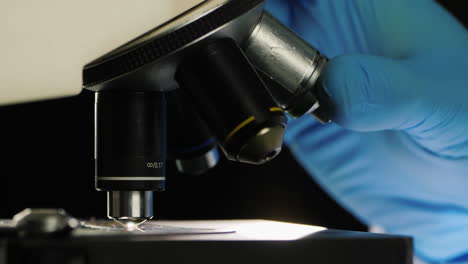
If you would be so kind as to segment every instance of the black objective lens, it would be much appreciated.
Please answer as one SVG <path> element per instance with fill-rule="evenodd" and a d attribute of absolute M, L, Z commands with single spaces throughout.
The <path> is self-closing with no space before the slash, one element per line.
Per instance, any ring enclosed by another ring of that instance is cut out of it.
<path fill-rule="evenodd" d="M 96 186 L 97 190 L 114 191 L 162 191 L 165 187 L 166 145 L 166 102 L 163 93 L 157 92 L 98 92 L 95 99 L 96 145 L 95 153 L 96 173 Z"/>
<path fill-rule="evenodd" d="M 181 88 L 187 90 L 208 126 L 218 139 L 226 156 L 232 160 L 255 164 L 261 164 L 273 158 L 281 151 L 282 139 L 286 125 L 286 118 L 281 108 L 277 107 L 261 80 L 242 51 L 232 39 L 221 39 L 194 50 L 192 56 L 185 58 L 177 72 L 176 78 Z"/>
<path fill-rule="evenodd" d="M 219 160 L 219 154 L 216 140 L 200 116 L 190 100 L 182 89 L 177 89 L 166 93 L 168 109 L 168 152 L 170 159 L 174 159 L 177 170 L 182 173 L 192 175 L 199 175 L 204 173 L 215 166 Z"/>

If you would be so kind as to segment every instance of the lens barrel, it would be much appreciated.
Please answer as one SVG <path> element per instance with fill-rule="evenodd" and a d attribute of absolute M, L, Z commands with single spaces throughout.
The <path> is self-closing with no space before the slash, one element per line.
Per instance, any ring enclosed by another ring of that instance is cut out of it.
<path fill-rule="evenodd" d="M 147 193 L 153 191 L 163 191 L 165 187 L 166 147 L 166 101 L 162 92 L 98 92 L 95 96 L 95 153 L 96 189 L 109 192 L 108 210 L 110 218 L 118 219 L 131 217 L 135 219 L 147 219 L 152 217 L 152 198 L 147 200 L 148 195 L 136 196 L 135 193 Z M 130 211 L 132 215 L 125 215 Z M 137 203 L 141 210 L 136 208 Z M 151 207 L 151 211 L 145 210 Z M 133 195 L 125 195 L 129 193 Z"/>
<path fill-rule="evenodd" d="M 255 164 L 261 164 L 275 157 L 281 150 L 283 136 L 287 121 L 282 109 L 278 107 L 265 87 L 262 81 L 242 51 L 232 39 L 221 39 L 194 50 L 193 55 L 184 59 L 176 74 L 176 78 L 181 88 L 187 91 L 210 129 L 215 135 L 227 158 L 231 160 Z"/>
<path fill-rule="evenodd" d="M 246 55 L 261 75 L 266 83 L 269 90 L 278 104 L 291 116 L 297 118 L 309 112 L 322 122 L 325 123 L 329 121 L 329 115 L 327 114 L 329 101 L 320 84 L 319 78 L 328 59 L 322 55 L 314 48 L 280 22 L 270 14 L 265 11 L 251 35 L 244 45 Z"/>
<path fill-rule="evenodd" d="M 199 175 L 204 173 L 215 166 L 219 160 L 219 154 L 217 146 L 217 141 L 205 123 L 200 116 L 186 92 L 181 89 L 177 89 L 167 93 L 168 117 L 168 154 L 170 159 L 174 160 L 177 170 L 183 174 L 194 175 Z"/>

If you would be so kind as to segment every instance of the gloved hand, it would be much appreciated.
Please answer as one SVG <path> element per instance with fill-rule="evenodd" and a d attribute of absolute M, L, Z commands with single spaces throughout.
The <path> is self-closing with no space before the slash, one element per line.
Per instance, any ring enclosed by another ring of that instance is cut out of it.
<path fill-rule="evenodd" d="M 335 122 L 323 126 L 308 115 L 290 122 L 285 140 L 297 159 L 336 200 L 361 220 L 371 226 L 380 226 L 388 233 L 411 235 L 415 238 L 416 255 L 429 262 L 442 263 L 463 263 L 468 253 L 468 34 L 461 24 L 433 0 L 269 0 L 266 5 L 269 11 L 324 54 L 331 59 L 323 74 L 324 89 L 336 107 Z"/>

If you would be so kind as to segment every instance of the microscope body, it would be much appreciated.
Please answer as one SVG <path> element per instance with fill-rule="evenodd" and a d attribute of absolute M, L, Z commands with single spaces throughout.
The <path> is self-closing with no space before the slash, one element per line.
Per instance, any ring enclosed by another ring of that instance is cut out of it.
<path fill-rule="evenodd" d="M 63 6 L 50 0 L 45 2 L 48 8 L 36 10 L 27 21 L 38 20 L 36 29 L 28 22 L 12 28 L 13 19 L 21 10 L 21 3 L 0 3 L 4 30 L 10 38 L 7 48 L 17 46 L 31 36 L 41 35 L 44 40 L 23 54 L 1 51 L 6 58 L 1 77 L 10 89 L 0 99 L 0 103 L 12 103 L 77 94 L 80 86 L 95 92 L 95 139 L 96 189 L 108 192 L 108 216 L 119 221 L 141 222 L 153 216 L 153 192 L 165 190 L 166 170 L 167 161 L 174 161 L 178 171 L 189 174 L 201 174 L 215 166 L 222 153 L 228 160 L 253 164 L 261 164 L 274 158 L 280 152 L 287 121 L 285 113 L 293 117 L 311 114 L 323 122 L 328 122 L 332 109 L 319 81 L 320 74 L 327 60 L 312 47 L 262 9 L 264 0 L 197 0 L 122 2 L 118 5 L 101 1 L 97 4 L 86 1 L 79 4 Z M 42 78 L 21 78 L 21 71 L 36 72 Z M 116 21 L 103 21 L 103 10 Z M 41 56 L 37 49 L 44 51 L 49 56 Z M 26 91 L 23 87 L 32 87 L 33 91 Z M 16 30 L 22 34 L 14 34 L 10 30 Z M 86 4 L 97 9 L 86 9 Z M 87 14 L 87 19 L 82 19 L 81 14 Z"/>
<path fill-rule="evenodd" d="M 152 217 L 152 192 L 165 190 L 165 170 L 168 160 L 174 160 L 179 171 L 190 174 L 200 174 L 216 165 L 221 151 L 229 160 L 253 164 L 262 164 L 274 158 L 280 152 L 287 121 L 284 111 L 294 118 L 310 113 L 323 122 L 328 122 L 329 105 L 319 84 L 319 76 L 327 60 L 314 49 L 265 11 L 262 0 L 213 0 L 204 2 L 158 27 L 152 31 L 87 65 L 84 69 L 84 82 L 85 88 L 96 92 L 96 189 L 108 192 L 108 216 L 119 221 L 143 221 Z"/>

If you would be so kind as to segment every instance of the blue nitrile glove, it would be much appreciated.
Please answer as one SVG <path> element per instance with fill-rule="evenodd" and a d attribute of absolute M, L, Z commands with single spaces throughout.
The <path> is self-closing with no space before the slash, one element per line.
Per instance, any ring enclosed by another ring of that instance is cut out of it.
<path fill-rule="evenodd" d="M 289 123 L 286 141 L 298 160 L 337 201 L 369 226 L 381 226 L 386 232 L 415 236 L 416 255 L 431 263 L 462 263 L 468 257 L 468 34 L 466 29 L 433 0 L 272 0 L 267 2 L 267 9 L 320 51 L 331 59 L 323 74 L 324 89 L 335 105 L 337 113 L 333 123 L 322 125 L 308 115 Z"/>

